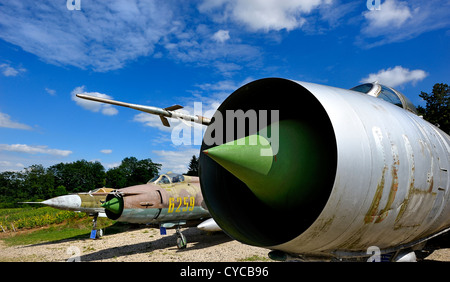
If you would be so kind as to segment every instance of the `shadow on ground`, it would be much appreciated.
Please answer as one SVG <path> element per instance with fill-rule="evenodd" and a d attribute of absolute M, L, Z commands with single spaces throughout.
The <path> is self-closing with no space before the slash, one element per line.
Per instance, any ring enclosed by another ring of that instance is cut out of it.
<path fill-rule="evenodd" d="M 218 232 L 209 234 L 194 227 L 183 230 L 183 232 L 188 242 L 187 248 L 183 249 L 178 249 L 176 245 L 176 238 L 177 240 L 176 234 L 164 236 L 159 239 L 153 240 L 149 238 L 148 242 L 144 242 L 133 244 L 131 240 L 129 245 L 121 246 L 102 250 L 81 256 L 80 260 L 84 262 L 103 260 L 114 258 L 119 258 L 121 257 L 135 254 L 150 253 L 154 251 L 163 249 L 176 250 L 176 252 L 185 252 L 200 249 L 207 248 L 211 246 L 222 244 L 233 240 L 223 232 Z M 126 234 L 122 235 L 126 237 Z"/>

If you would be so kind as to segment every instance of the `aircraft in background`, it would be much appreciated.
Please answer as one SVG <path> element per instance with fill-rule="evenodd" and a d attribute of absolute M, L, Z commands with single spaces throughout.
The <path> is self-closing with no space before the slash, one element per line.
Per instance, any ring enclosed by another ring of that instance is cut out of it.
<path fill-rule="evenodd" d="M 201 223 L 198 228 L 205 231 L 221 231 L 212 219 L 206 207 L 201 191 L 198 177 L 184 175 L 172 173 L 158 175 L 145 184 L 114 190 L 106 196 L 106 201 L 102 206 L 105 210 L 107 217 L 113 220 L 123 222 L 143 224 L 159 224 L 161 235 L 166 235 L 166 228 L 176 227 L 177 243 L 178 248 L 185 248 L 187 244 L 186 238 L 180 231 L 182 225 L 201 220 L 210 219 Z"/>

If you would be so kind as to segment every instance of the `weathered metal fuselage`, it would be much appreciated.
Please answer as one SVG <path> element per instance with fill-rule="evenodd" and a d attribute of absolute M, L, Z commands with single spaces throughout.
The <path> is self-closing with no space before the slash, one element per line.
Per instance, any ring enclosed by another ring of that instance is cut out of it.
<path fill-rule="evenodd" d="M 287 185 L 294 188 L 285 194 L 286 208 L 280 208 L 283 199 L 278 199 L 277 206 L 264 202 L 243 183 L 223 167 L 205 154 L 200 154 L 200 176 L 203 195 L 212 216 L 219 226 L 232 237 L 245 243 L 291 253 L 315 256 L 327 255 L 341 257 L 366 255 L 369 247 L 376 246 L 384 253 L 414 246 L 450 228 L 450 183 L 448 170 L 450 166 L 450 136 L 413 113 L 378 98 L 350 90 L 309 83 L 274 78 L 256 81 L 243 86 L 228 97 L 218 109 L 212 120 L 224 121 L 223 125 L 210 124 L 205 134 L 205 139 L 214 130 L 227 127 L 226 113 L 234 110 L 279 111 L 280 124 L 288 121 L 306 129 L 312 143 L 322 149 L 305 159 L 304 154 L 295 154 L 295 144 L 280 140 L 279 144 L 286 144 L 294 148 L 279 148 L 280 153 L 284 150 L 292 151 L 291 155 L 283 158 L 274 154 L 273 167 L 261 179 L 278 172 L 280 188 Z M 311 170 L 301 178 L 312 178 L 311 184 L 291 183 L 292 176 L 302 172 L 302 166 Z M 208 145 L 205 140 L 201 150 L 205 152 L 221 144 Z M 266 222 L 277 222 L 276 230 L 268 230 Z M 306 196 L 292 196 L 295 191 L 307 191 Z M 296 105 L 298 110 L 292 111 L 292 100 L 302 101 Z M 234 136 L 235 140 L 256 133 L 247 131 L 243 136 Z M 283 190 L 271 185 L 267 189 Z M 280 139 L 284 135 L 280 125 Z M 279 173 L 287 172 L 283 179 Z M 223 143 L 233 141 L 224 138 Z M 233 199 L 234 206 L 227 204 Z"/>
<path fill-rule="evenodd" d="M 104 208 L 100 207 L 105 201 L 107 194 L 111 192 L 115 189 L 111 188 L 100 188 L 95 190 L 95 192 L 80 193 L 76 194 L 76 195 L 80 197 L 81 203 L 79 211 L 84 212 L 90 213 L 97 212 L 105 212 Z"/>

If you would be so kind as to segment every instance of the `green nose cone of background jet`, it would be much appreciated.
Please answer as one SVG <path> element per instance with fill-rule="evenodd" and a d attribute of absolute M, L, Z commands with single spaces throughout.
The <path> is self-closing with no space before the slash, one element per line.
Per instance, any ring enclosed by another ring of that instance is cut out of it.
<path fill-rule="evenodd" d="M 123 206 L 123 201 L 117 197 L 115 197 L 101 205 L 101 206 L 115 214 L 120 214 L 122 210 Z"/>
<path fill-rule="evenodd" d="M 244 183 L 258 199 L 270 206 L 278 208 L 290 208 L 303 201 L 308 201 L 308 197 L 314 190 L 314 182 L 321 177 L 319 162 L 317 156 L 320 149 L 317 145 L 317 140 L 311 129 L 293 121 L 281 121 L 278 125 L 279 132 L 275 131 L 272 126 L 271 132 L 272 136 L 270 141 L 258 133 L 210 148 L 202 152 L 208 156 Z M 276 133 L 278 138 L 274 138 Z"/>

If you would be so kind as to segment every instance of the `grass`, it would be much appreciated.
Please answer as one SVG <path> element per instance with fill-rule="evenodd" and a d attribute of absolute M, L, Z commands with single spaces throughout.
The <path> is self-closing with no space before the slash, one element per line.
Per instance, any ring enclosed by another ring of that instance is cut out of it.
<path fill-rule="evenodd" d="M 86 217 L 86 213 L 76 213 L 71 211 L 61 210 L 56 209 L 49 207 L 42 207 L 40 208 L 24 208 L 4 209 L 0 209 L 0 224 L 3 229 L 16 230 L 46 226 L 52 224 L 59 223 L 75 218 L 82 218 Z"/>
<path fill-rule="evenodd" d="M 8 233 L 3 233 L 0 228 L 0 238 L 7 246 L 36 244 L 48 242 L 55 242 L 63 240 L 88 239 L 92 228 L 92 218 L 83 213 L 78 213 L 67 211 L 62 211 L 52 208 L 47 207 L 36 209 L 27 208 L 21 209 L 0 209 L 0 220 L 3 226 L 10 226 L 13 222 L 15 229 L 19 232 L 13 232 L 11 227 L 7 229 Z M 121 232 L 134 227 L 128 225 L 110 220 L 106 218 L 98 218 L 97 223 L 97 229 L 103 229 L 104 234 L 113 234 Z"/>

